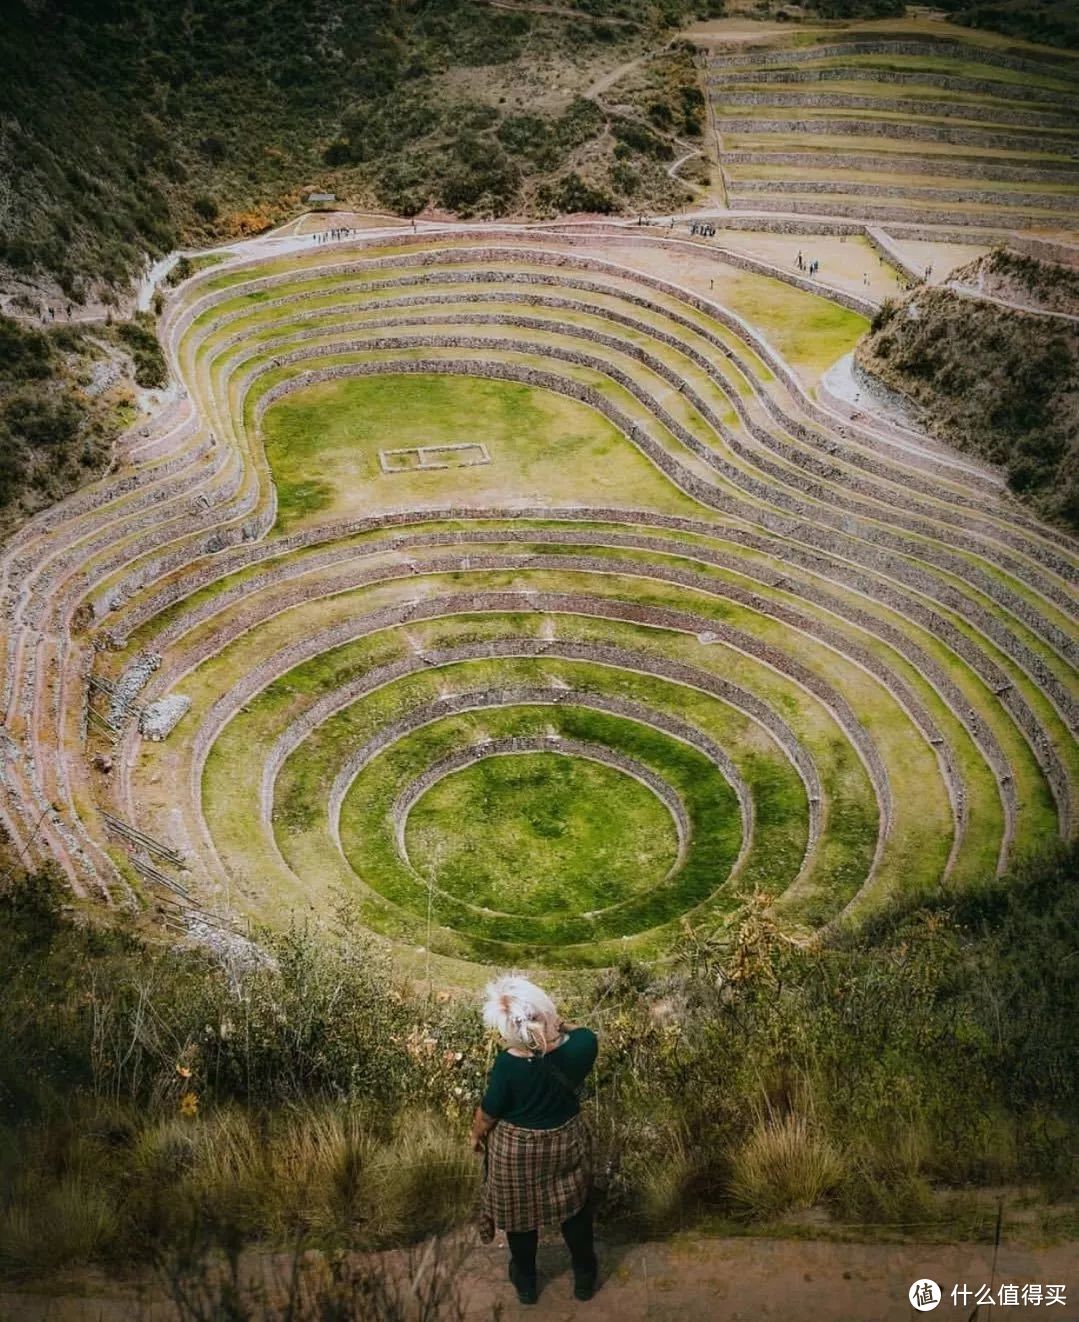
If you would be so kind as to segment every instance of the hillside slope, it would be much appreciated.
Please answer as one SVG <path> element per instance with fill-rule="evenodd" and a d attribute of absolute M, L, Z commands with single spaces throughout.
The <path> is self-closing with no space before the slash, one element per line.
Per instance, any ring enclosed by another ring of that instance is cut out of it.
<path fill-rule="evenodd" d="M 1079 527 L 1079 325 L 1062 317 L 1021 311 L 943 287 L 917 289 L 902 300 L 884 305 L 855 355 L 858 366 L 917 405 L 925 423 L 939 437 L 959 449 L 1005 467 L 1010 487 L 1043 515 L 1074 529 Z M 957 274 L 962 284 L 977 284 L 976 264 Z M 1028 282 L 1022 302 L 1037 305 L 1038 291 Z M 1067 277 L 1062 273 L 1040 277 L 1062 286 Z M 1014 294 L 1024 292 L 1013 277 L 1010 287 Z"/>
<path fill-rule="evenodd" d="M 167 378 L 166 366 L 148 314 L 133 321 L 87 327 L 56 325 L 29 328 L 12 318 L 0 316 L 0 535 L 5 535 L 25 519 L 101 474 L 111 461 L 113 441 L 137 417 L 137 391 L 165 386 Z"/>
<path fill-rule="evenodd" d="M 16 0 L 6 7 L 0 57 L 0 205 L 0 273 L 56 277 L 66 299 L 80 301 L 101 286 L 122 287 L 146 255 L 258 231 L 296 211 L 309 189 L 330 190 L 350 202 L 414 214 L 430 203 L 466 215 L 511 214 L 527 202 L 531 210 L 599 210 L 685 199 L 684 187 L 665 173 L 676 135 L 698 131 L 703 104 L 690 54 L 660 57 L 629 104 L 612 88 L 618 110 L 585 95 L 599 77 L 638 57 L 660 55 L 675 25 L 716 8 L 705 0 L 626 4 L 597 0 L 580 13 L 558 7 L 519 11 L 448 0 L 291 3 L 287 0 L 100 0 Z"/>

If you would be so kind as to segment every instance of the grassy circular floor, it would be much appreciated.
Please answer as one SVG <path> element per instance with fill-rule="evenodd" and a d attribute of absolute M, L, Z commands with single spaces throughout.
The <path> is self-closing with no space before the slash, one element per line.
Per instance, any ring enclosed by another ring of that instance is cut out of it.
<path fill-rule="evenodd" d="M 334 380 L 302 388 L 274 403 L 262 421 L 263 438 L 277 493 L 278 529 L 283 532 L 320 522 L 406 507 L 419 508 L 457 503 L 496 504 L 528 496 L 571 505 L 588 489 L 593 499 L 615 498 L 663 508 L 681 507 L 682 501 L 610 421 L 578 401 L 518 382 L 419 373 Z M 451 466 L 417 470 L 414 455 L 399 453 L 421 447 L 448 447 L 477 443 L 486 447 L 489 462 L 458 466 L 453 451 L 441 451 L 430 458 Z M 402 471 L 385 472 L 385 464 L 402 466 Z"/>
<path fill-rule="evenodd" d="M 678 838 L 670 813 L 651 790 L 629 774 L 588 759 L 549 751 L 487 757 L 438 781 L 423 794 L 409 815 L 405 837 L 410 863 L 444 890 L 472 903 L 504 912 L 534 914 L 581 911 L 614 904 L 659 882 L 678 859 Z"/>

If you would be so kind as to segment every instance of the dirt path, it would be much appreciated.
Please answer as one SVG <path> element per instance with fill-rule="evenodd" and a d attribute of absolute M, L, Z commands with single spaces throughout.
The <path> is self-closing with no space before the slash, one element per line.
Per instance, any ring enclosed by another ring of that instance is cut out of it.
<path fill-rule="evenodd" d="M 581 10 L 544 3 L 516 3 L 512 0 L 485 0 L 490 7 L 511 12 L 548 14 L 585 21 L 599 22 L 621 26 L 634 26 L 634 20 L 606 15 L 595 16 Z"/>
<path fill-rule="evenodd" d="M 595 98 L 615 84 L 626 75 L 641 65 L 644 60 L 652 57 L 648 55 L 642 55 L 617 66 L 612 70 L 598 79 L 583 92 L 583 96 L 589 98 Z"/>
<path fill-rule="evenodd" d="M 1079 315 L 1036 306 L 1011 300 L 985 292 L 975 287 L 963 284 L 957 281 L 949 280 L 946 285 L 948 289 L 964 298 L 989 302 L 1006 309 L 1036 316 L 1048 317 L 1072 323 L 1079 323 Z"/>
<path fill-rule="evenodd" d="M 750 1238 L 710 1239 L 687 1237 L 673 1242 L 600 1247 L 605 1283 L 592 1301 L 583 1305 L 572 1300 L 571 1280 L 561 1245 L 549 1240 L 540 1246 L 541 1296 L 536 1308 L 520 1308 L 504 1276 L 505 1250 L 475 1247 L 460 1273 L 468 1322 L 491 1318 L 501 1304 L 505 1321 L 527 1316 L 541 1322 L 569 1322 L 580 1317 L 595 1322 L 780 1322 L 905 1322 L 920 1315 L 908 1302 L 912 1282 L 927 1277 L 938 1283 L 944 1296 L 935 1316 L 966 1320 L 974 1317 L 974 1292 L 991 1283 L 996 1296 L 1002 1285 L 1064 1284 L 1066 1305 L 1048 1315 L 1063 1322 L 1079 1318 L 1079 1244 L 1037 1249 L 1002 1245 L 994 1269 L 991 1245 L 860 1244 Z M 171 1322 L 177 1315 L 161 1298 L 140 1305 L 140 1282 L 83 1281 L 67 1295 L 61 1282 L 44 1292 L 0 1293 L 0 1316 L 7 1322 Z M 264 1256 L 255 1265 L 264 1280 L 283 1280 L 289 1264 Z M 973 1292 L 965 1308 L 952 1305 L 951 1288 L 965 1286 Z M 979 1322 L 996 1316 L 997 1305 L 977 1310 Z"/>

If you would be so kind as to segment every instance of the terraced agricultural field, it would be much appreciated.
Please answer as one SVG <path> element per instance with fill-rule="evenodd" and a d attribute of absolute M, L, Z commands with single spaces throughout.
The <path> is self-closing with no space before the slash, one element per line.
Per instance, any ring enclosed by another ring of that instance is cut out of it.
<path fill-rule="evenodd" d="M 820 401 L 815 381 L 866 329 L 859 312 L 681 243 L 625 228 L 577 234 L 506 228 L 366 240 L 270 261 L 236 260 L 191 279 L 173 294 L 161 325 L 180 391 L 161 418 L 129 436 L 115 474 L 23 529 L 3 558 L 6 621 L 4 824 L 28 857 L 58 857 L 81 893 L 147 909 L 182 927 L 330 912 L 343 898 L 410 963 L 467 982 L 483 964 L 602 968 L 625 954 L 660 960 L 684 926 L 719 922 L 751 894 L 764 894 L 794 932 L 859 919 L 899 895 L 973 886 L 1047 838 L 1074 829 L 1078 772 L 1074 542 L 1022 512 L 994 474 L 873 413 L 849 421 Z"/>
<path fill-rule="evenodd" d="M 752 43 L 722 43 L 722 24 L 707 48 L 707 78 L 728 202 L 734 210 L 855 217 L 873 222 L 975 226 L 986 231 L 1027 230 L 1049 234 L 1074 234 L 1079 225 L 1079 55 L 1008 41 L 992 35 L 923 20 L 869 23 L 775 35 Z"/>

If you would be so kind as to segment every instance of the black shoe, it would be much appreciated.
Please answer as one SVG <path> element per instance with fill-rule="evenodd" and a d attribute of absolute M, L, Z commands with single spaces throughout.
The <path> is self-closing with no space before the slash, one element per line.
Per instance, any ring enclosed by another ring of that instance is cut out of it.
<path fill-rule="evenodd" d="M 516 1265 L 511 1261 L 509 1265 L 509 1278 L 515 1287 L 519 1303 L 529 1305 L 537 1303 L 538 1299 L 537 1283 L 535 1275 L 529 1277 L 521 1275 L 517 1272 Z"/>
<path fill-rule="evenodd" d="M 598 1262 L 594 1257 L 591 1270 L 580 1271 L 574 1270 L 574 1297 L 580 1301 L 588 1301 L 593 1297 L 596 1288 L 598 1272 Z"/>

